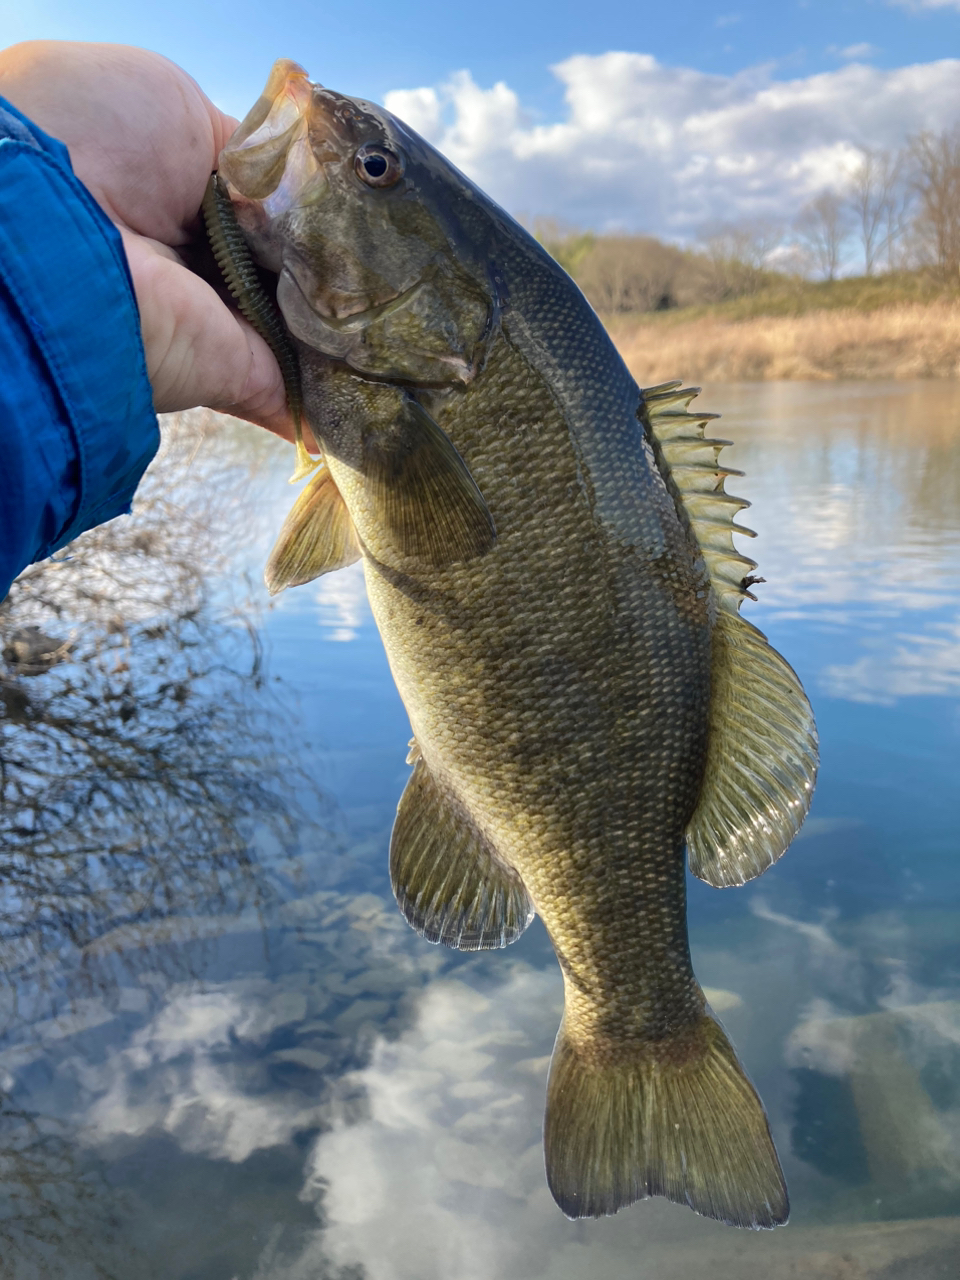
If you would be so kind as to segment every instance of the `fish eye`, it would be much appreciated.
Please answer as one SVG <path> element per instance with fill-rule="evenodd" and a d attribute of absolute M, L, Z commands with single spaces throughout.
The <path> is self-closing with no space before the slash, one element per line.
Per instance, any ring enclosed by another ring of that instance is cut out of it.
<path fill-rule="evenodd" d="M 376 144 L 366 144 L 359 149 L 355 156 L 354 167 L 359 178 L 367 185 L 377 188 L 385 188 L 395 185 L 403 175 L 404 167 L 402 158 L 390 149 Z"/>

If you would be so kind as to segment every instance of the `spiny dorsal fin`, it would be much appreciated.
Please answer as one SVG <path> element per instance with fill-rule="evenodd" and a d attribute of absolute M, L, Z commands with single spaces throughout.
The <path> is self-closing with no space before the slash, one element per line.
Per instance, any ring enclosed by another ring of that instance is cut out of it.
<path fill-rule="evenodd" d="M 689 413 L 686 408 L 700 391 L 675 381 L 644 391 L 644 412 L 662 472 L 701 549 L 718 608 L 713 635 L 711 708 L 705 778 L 698 805 L 686 833 L 690 868 L 696 876 L 717 887 L 739 885 L 759 875 L 781 856 L 800 828 L 810 804 L 818 765 L 818 740 L 812 711 L 796 674 L 759 631 L 738 615 L 757 564 L 737 552 L 733 534 L 756 535 L 734 522 L 735 514 L 750 504 L 724 492 L 726 476 L 743 474 L 719 466 L 719 454 L 728 442 L 704 437 L 705 424 L 718 415 Z"/>
<path fill-rule="evenodd" d="M 734 515 L 751 504 L 724 491 L 726 476 L 743 474 L 719 465 L 719 454 L 731 442 L 705 437 L 705 425 L 719 416 L 711 413 L 688 413 L 687 408 L 699 392 L 699 388 L 683 388 L 681 382 L 670 382 L 643 392 L 646 418 L 665 478 L 701 547 L 718 604 L 728 612 L 736 613 L 745 597 L 749 595 L 747 580 L 757 566 L 754 561 L 740 554 L 733 543 L 734 533 L 754 538 L 755 532 L 734 522 Z"/>
<path fill-rule="evenodd" d="M 390 878 L 398 904 L 410 925 L 427 940 L 462 950 L 492 949 L 507 946 L 521 935 L 535 915 L 533 907 L 519 874 L 499 860 L 483 835 L 437 782 L 412 741 L 409 759 L 415 761 L 414 770 L 401 799 L 390 843 Z"/>

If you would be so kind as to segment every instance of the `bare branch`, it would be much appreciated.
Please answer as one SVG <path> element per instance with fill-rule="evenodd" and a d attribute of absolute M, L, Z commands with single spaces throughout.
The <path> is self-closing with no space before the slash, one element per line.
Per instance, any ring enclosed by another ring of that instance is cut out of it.
<path fill-rule="evenodd" d="M 956 281 L 960 267 L 960 125 L 939 134 L 926 132 L 912 138 L 910 151 L 914 166 L 913 186 L 917 196 L 918 209 L 912 224 L 920 257 L 935 268 L 943 279 Z"/>
<path fill-rule="evenodd" d="M 795 225 L 796 233 L 811 255 L 821 275 L 829 280 L 835 279 L 840 264 L 843 247 L 849 237 L 850 232 L 849 219 L 843 201 L 835 192 L 827 190 L 808 203 L 797 218 Z"/>
<path fill-rule="evenodd" d="M 906 179 L 907 162 L 902 153 L 862 148 L 860 160 L 850 176 L 849 204 L 856 220 L 863 249 L 865 275 L 872 275 L 882 257 L 886 256 L 888 269 L 894 269 L 897 248 L 906 230 L 908 210 L 913 193 Z"/>

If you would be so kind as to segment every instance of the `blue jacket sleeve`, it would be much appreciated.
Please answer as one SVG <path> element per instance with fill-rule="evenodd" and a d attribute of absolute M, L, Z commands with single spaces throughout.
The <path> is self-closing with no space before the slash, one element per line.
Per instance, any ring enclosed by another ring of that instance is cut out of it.
<path fill-rule="evenodd" d="M 0 97 L 0 601 L 13 579 L 27 564 L 47 556 L 87 529 L 128 510 L 136 487 L 160 440 L 145 363 L 135 296 L 119 234 L 72 170 L 65 146 L 42 132 Z"/>

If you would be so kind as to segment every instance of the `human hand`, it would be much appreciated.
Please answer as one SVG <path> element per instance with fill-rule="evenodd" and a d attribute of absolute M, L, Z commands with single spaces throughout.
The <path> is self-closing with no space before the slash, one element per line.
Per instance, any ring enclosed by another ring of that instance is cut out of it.
<path fill-rule="evenodd" d="M 67 145 L 75 172 L 121 232 L 134 284 L 155 407 L 159 413 L 202 405 L 236 414 L 292 440 L 293 429 L 279 368 L 267 344 L 243 318 L 226 306 L 211 286 L 184 265 L 181 255 L 205 236 L 199 211 L 209 176 L 238 121 L 220 112 L 185 72 L 159 54 L 121 45 L 34 40 L 0 51 L 0 93 L 45 131 Z"/>

